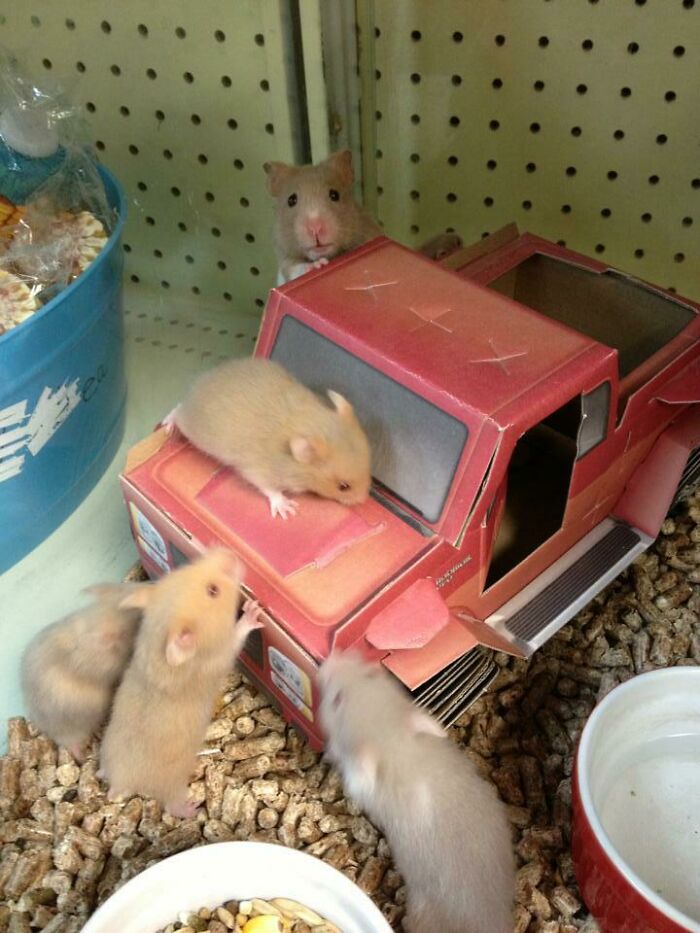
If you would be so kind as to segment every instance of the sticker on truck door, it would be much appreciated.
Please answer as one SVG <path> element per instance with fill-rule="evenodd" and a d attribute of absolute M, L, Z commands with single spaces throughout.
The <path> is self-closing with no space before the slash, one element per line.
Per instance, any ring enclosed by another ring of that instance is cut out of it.
<path fill-rule="evenodd" d="M 306 705 L 310 705 L 312 701 L 312 689 L 308 675 L 275 647 L 269 646 L 268 651 L 268 661 L 272 669 L 296 694 Z"/>

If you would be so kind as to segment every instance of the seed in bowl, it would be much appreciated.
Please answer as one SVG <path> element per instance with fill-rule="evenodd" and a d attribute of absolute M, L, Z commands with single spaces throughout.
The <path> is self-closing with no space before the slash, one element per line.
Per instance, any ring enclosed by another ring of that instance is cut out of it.
<path fill-rule="evenodd" d="M 343 933 L 340 929 L 303 904 L 287 898 L 275 898 L 268 901 L 255 898 L 250 900 L 228 901 L 214 909 L 204 907 L 195 912 L 181 914 L 179 919 L 160 929 L 158 933 L 222 933 L 315 933 Z"/>

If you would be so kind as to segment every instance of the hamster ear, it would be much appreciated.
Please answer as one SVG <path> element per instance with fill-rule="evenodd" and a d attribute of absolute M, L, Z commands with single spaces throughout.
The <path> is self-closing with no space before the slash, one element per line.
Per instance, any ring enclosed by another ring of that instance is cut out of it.
<path fill-rule="evenodd" d="M 415 734 L 426 734 L 441 738 L 446 738 L 446 732 L 437 720 L 422 710 L 415 708 L 410 711 L 409 716 L 409 728 Z"/>
<path fill-rule="evenodd" d="M 298 462 L 304 464 L 311 464 L 325 459 L 328 452 L 328 446 L 325 440 L 321 438 L 311 438 L 303 436 L 296 436 L 291 439 L 289 445 L 293 458 Z"/>
<path fill-rule="evenodd" d="M 293 166 L 280 162 L 267 162 L 262 165 L 267 177 L 266 183 L 268 192 L 274 197 L 279 195 L 283 186 L 293 172 Z"/>
<path fill-rule="evenodd" d="M 329 389 L 327 393 L 337 412 L 342 418 L 349 418 L 354 417 L 354 411 L 353 407 L 343 395 L 333 390 Z"/>
<path fill-rule="evenodd" d="M 169 665 L 175 667 L 184 663 L 194 656 L 196 649 L 196 641 L 194 633 L 188 628 L 185 627 L 170 633 L 167 640 L 166 647 L 166 660 Z"/>
<path fill-rule="evenodd" d="M 135 589 L 126 595 L 118 604 L 118 609 L 136 609 L 145 610 L 149 604 L 152 594 L 152 585 L 146 584 Z"/>
<path fill-rule="evenodd" d="M 338 176 L 342 183 L 348 187 L 352 186 L 354 179 L 354 173 L 352 163 L 352 152 L 347 149 L 333 153 L 327 158 L 326 163 Z"/>

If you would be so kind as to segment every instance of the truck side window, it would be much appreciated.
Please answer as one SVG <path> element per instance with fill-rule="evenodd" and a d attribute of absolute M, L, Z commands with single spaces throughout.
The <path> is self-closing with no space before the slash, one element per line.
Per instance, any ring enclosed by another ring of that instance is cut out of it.
<path fill-rule="evenodd" d="M 577 443 L 577 460 L 581 458 L 606 438 L 610 398 L 610 381 L 605 381 L 589 393 L 581 395 L 581 420 L 578 432 Z"/>

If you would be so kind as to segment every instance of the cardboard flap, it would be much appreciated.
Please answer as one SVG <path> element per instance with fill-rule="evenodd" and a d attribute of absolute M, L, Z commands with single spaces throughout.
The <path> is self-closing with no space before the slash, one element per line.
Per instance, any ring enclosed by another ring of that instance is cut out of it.
<path fill-rule="evenodd" d="M 456 659 L 470 651 L 480 643 L 460 622 L 450 615 L 447 623 L 427 646 L 414 650 L 399 650 L 393 652 L 383 659 L 382 664 L 389 670 L 411 690 L 415 690 L 431 677 L 446 667 Z"/>
<path fill-rule="evenodd" d="M 432 580 L 425 579 L 417 581 L 400 596 L 373 619 L 368 628 L 365 637 L 370 644 L 381 650 L 409 649 L 422 647 L 432 640 L 449 622 L 449 610 Z"/>
<path fill-rule="evenodd" d="M 655 397 L 658 401 L 676 405 L 689 404 L 700 402 L 700 359 L 696 359 L 674 378 L 660 388 Z"/>

